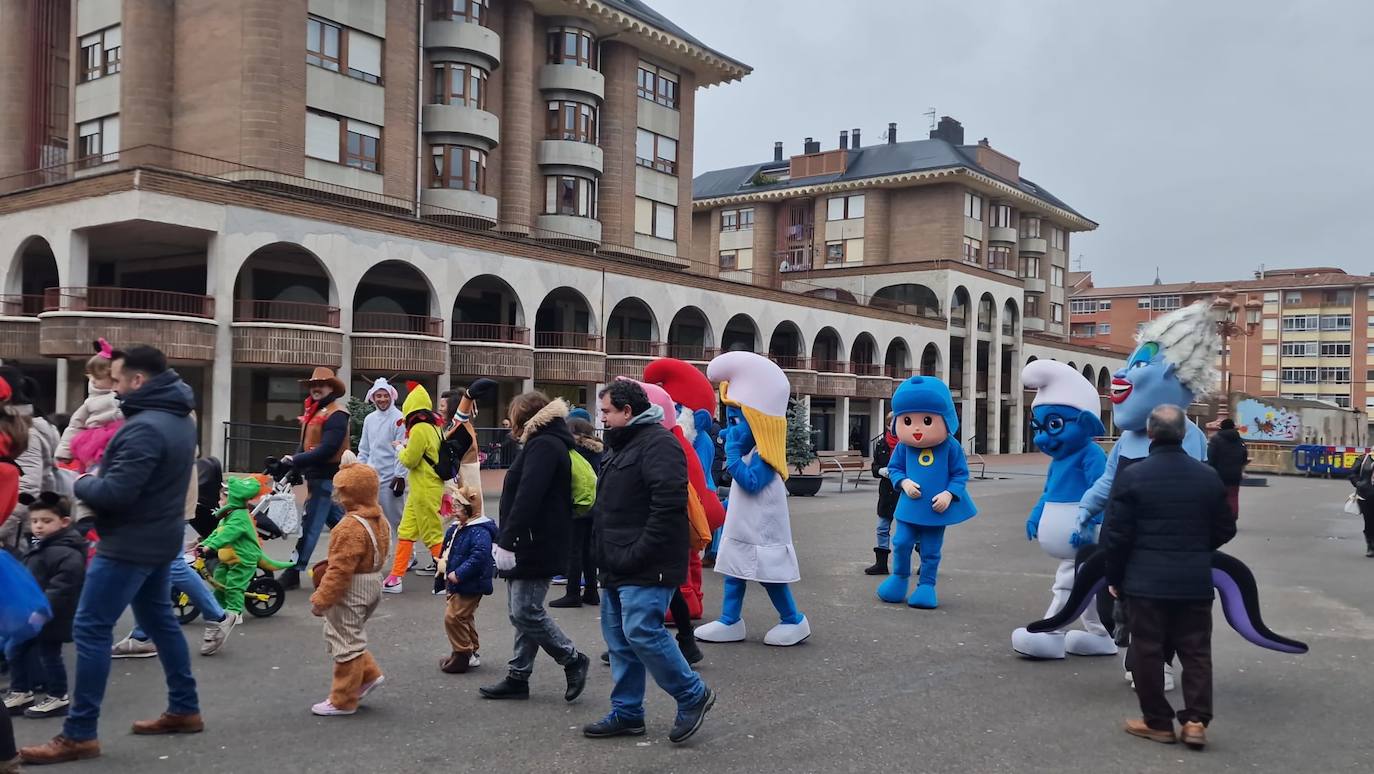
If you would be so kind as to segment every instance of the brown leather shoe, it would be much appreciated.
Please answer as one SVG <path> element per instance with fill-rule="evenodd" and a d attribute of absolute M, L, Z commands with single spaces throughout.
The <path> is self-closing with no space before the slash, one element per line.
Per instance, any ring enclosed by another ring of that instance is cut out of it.
<path fill-rule="evenodd" d="M 75 741 L 59 734 L 45 744 L 23 748 L 19 750 L 20 757 L 24 763 L 34 765 L 54 764 L 95 758 L 102 754 L 98 740 Z"/>
<path fill-rule="evenodd" d="M 1143 719 L 1127 719 L 1123 727 L 1125 732 L 1134 736 L 1165 744 L 1175 744 L 1178 740 L 1173 730 L 1159 730 L 1149 727 Z"/>
<path fill-rule="evenodd" d="M 1206 744 L 1206 731 L 1205 727 L 1201 722 L 1191 721 L 1183 724 L 1180 734 L 1180 741 L 1190 748 L 1196 750 L 1201 750 L 1205 748 Z"/>
<path fill-rule="evenodd" d="M 156 719 L 152 720 L 136 721 L 132 727 L 132 733 L 139 735 L 157 735 L 182 733 L 186 734 L 202 732 L 205 727 L 200 714 L 182 715 L 164 713 Z"/>

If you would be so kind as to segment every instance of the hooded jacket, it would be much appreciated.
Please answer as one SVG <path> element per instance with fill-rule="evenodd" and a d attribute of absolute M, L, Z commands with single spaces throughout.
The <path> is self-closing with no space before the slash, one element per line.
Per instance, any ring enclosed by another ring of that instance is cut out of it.
<path fill-rule="evenodd" d="M 447 557 L 444 574 L 444 587 L 448 594 L 469 595 L 491 595 L 494 590 L 493 582 L 495 567 L 492 550 L 498 531 L 495 523 L 486 516 L 478 516 L 465 525 L 456 521 L 450 526 L 446 535 L 444 553 Z M 457 584 L 447 579 L 448 573 L 454 573 L 458 578 Z"/>
<path fill-rule="evenodd" d="M 392 443 L 405 440 L 406 433 L 404 415 L 396 406 L 394 389 L 390 389 L 393 401 L 386 411 L 374 410 L 364 418 L 358 451 L 358 461 L 371 467 L 376 471 L 383 487 L 395 478 L 406 478 L 406 467 L 399 462 L 399 453 Z M 368 394 L 368 401 L 378 387 L 374 387 Z"/>
<path fill-rule="evenodd" d="M 437 516 L 443 493 L 443 484 L 434 467 L 439 458 L 440 432 L 433 420 L 432 401 L 427 391 L 422 385 L 417 384 L 412 387 L 403 404 L 404 422 L 406 426 L 406 444 L 398 454 L 398 463 L 410 472 L 407 476 L 410 490 L 407 508 Z M 436 543 L 443 535 L 435 535 Z"/>
<path fill-rule="evenodd" d="M 515 553 L 517 562 L 513 570 L 501 573 L 502 577 L 522 579 L 551 578 L 565 569 L 571 533 L 572 508 L 571 462 L 569 454 L 575 442 L 565 422 L 569 410 L 566 402 L 557 398 L 538 412 L 523 426 L 523 445 L 506 475 L 500 499 L 498 545 Z"/>
<path fill-rule="evenodd" d="M 1243 471 L 1248 459 L 1248 451 L 1238 431 L 1234 429 L 1221 429 L 1208 442 L 1207 463 L 1215 469 L 1225 486 L 1239 486 L 1243 477 Z"/>
<path fill-rule="evenodd" d="M 24 556 L 23 562 L 43 591 L 52 609 L 53 616 L 37 637 L 47 642 L 72 642 L 72 626 L 84 580 L 87 542 L 76 529 L 69 527 L 41 540 L 37 540 Z"/>
<path fill-rule="evenodd" d="M 88 396 L 71 416 L 67 427 L 63 432 L 55 454 L 57 459 L 73 459 L 72 444 L 77 435 L 86 429 L 100 427 L 122 420 L 118 398 L 112 389 L 97 388 L 93 384 L 88 387 Z"/>
<path fill-rule="evenodd" d="M 687 578 L 688 552 L 691 530 L 687 518 L 688 494 L 688 467 L 681 443 L 655 419 L 653 409 L 636 417 L 629 426 L 606 431 L 610 450 L 604 461 L 596 505 L 596 541 L 601 583 L 606 589 L 621 586 L 680 586 Z"/>
<path fill-rule="evenodd" d="M 173 369 L 151 377 L 143 387 L 122 397 L 122 410 L 127 420 L 108 445 L 99 475 L 84 476 L 75 483 L 74 493 L 96 513 L 96 530 L 100 537 L 96 555 L 139 564 L 167 564 L 182 553 L 185 528 L 185 502 L 196 454 L 196 423 L 190 416 L 196 402 L 190 388 Z"/>

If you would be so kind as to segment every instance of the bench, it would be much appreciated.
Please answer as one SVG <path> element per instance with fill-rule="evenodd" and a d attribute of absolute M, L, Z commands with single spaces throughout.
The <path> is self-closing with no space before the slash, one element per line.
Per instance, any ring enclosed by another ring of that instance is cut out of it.
<path fill-rule="evenodd" d="M 850 473 L 856 490 L 864 474 L 870 473 L 870 462 L 860 451 L 821 451 L 817 453 L 822 475 L 831 471 L 840 473 L 839 489 L 842 493 L 847 479 Z"/>

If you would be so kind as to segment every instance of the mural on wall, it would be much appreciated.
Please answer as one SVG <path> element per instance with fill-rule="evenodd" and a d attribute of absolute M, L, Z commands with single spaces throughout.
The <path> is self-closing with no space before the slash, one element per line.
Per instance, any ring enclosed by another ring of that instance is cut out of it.
<path fill-rule="evenodd" d="M 1235 408 L 1235 420 L 1238 431 L 1243 439 L 1255 441 L 1296 441 L 1300 439 L 1302 424 L 1300 416 L 1281 407 L 1269 404 L 1253 398 L 1246 398 L 1237 402 Z"/>

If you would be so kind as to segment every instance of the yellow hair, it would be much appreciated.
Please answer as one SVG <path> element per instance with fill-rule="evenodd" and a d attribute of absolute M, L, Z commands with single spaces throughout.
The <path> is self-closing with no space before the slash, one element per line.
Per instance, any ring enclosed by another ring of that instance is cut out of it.
<path fill-rule="evenodd" d="M 741 409 L 749 425 L 756 443 L 758 455 L 786 481 L 789 477 L 786 461 L 786 418 L 766 414 L 752 407 L 744 405 L 728 396 L 728 381 L 723 381 L 720 386 L 721 403 Z"/>

